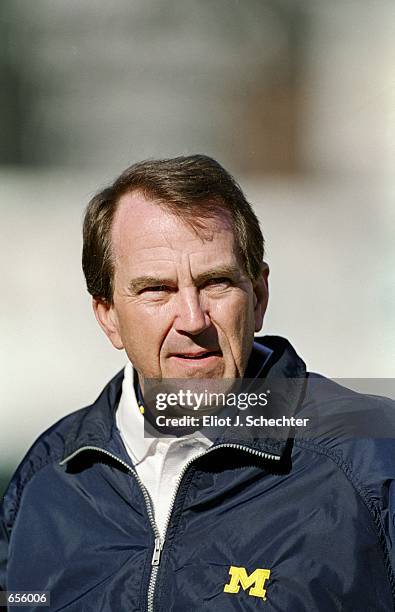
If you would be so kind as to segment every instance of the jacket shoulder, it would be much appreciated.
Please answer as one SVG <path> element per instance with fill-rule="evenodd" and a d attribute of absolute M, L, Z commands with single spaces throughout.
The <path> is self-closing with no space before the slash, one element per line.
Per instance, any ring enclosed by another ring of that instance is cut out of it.
<path fill-rule="evenodd" d="M 390 497 L 394 497 L 395 465 L 395 402 L 390 398 L 357 392 L 320 375 L 312 374 L 308 376 L 305 398 L 301 413 L 311 418 L 311 434 L 302 435 L 296 444 L 331 458 L 343 472 L 371 507 L 375 506 L 381 510 L 387 505 Z"/>
<path fill-rule="evenodd" d="M 365 452 L 368 447 L 380 460 L 382 467 L 387 459 L 395 470 L 395 401 L 387 397 L 358 392 L 334 381 L 317 374 L 308 374 L 306 382 L 306 391 L 299 415 L 309 417 L 309 430 L 305 438 L 310 437 L 313 444 L 337 451 L 352 460 L 360 453 Z"/>
<path fill-rule="evenodd" d="M 65 447 L 65 443 L 68 433 L 77 422 L 84 417 L 85 414 L 92 409 L 92 406 L 87 406 L 64 416 L 42 433 L 33 443 L 18 466 L 11 479 L 3 498 L 3 511 L 7 516 L 9 522 L 16 515 L 20 499 L 25 486 L 37 472 L 49 464 L 55 462 L 60 461 L 64 453 Z"/>
<path fill-rule="evenodd" d="M 112 414 L 121 386 L 123 375 L 122 370 L 108 383 L 96 401 L 92 404 L 77 410 L 63 417 L 42 433 L 32 445 L 20 463 L 11 479 L 3 499 L 3 514 L 7 515 L 8 521 L 12 521 L 16 514 L 23 491 L 25 487 L 39 471 L 50 464 L 59 463 L 71 448 L 87 439 L 92 439 L 92 436 L 100 437 L 104 436 L 104 431 L 109 437 L 113 421 Z"/>

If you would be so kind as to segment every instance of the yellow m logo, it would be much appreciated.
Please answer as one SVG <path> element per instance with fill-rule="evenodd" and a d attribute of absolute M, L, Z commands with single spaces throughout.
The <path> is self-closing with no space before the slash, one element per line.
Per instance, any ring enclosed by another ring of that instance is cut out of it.
<path fill-rule="evenodd" d="M 265 600 L 266 598 L 266 590 L 263 588 L 266 580 L 270 577 L 270 570 L 258 568 L 250 575 L 248 575 L 244 567 L 239 567 L 231 566 L 229 570 L 230 578 L 229 583 L 224 586 L 224 592 L 229 593 L 238 593 L 240 589 L 240 585 L 244 590 L 250 589 L 248 594 L 251 596 L 260 597 Z"/>

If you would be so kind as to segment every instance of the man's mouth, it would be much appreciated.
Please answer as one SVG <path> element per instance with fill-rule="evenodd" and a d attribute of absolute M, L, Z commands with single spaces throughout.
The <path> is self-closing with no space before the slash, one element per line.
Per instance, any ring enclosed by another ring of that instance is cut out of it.
<path fill-rule="evenodd" d="M 217 350 L 218 351 L 204 351 L 194 352 L 176 353 L 171 356 L 176 358 L 181 359 L 193 361 L 197 360 L 200 361 L 214 357 L 218 357 L 222 356 L 222 352 Z"/>

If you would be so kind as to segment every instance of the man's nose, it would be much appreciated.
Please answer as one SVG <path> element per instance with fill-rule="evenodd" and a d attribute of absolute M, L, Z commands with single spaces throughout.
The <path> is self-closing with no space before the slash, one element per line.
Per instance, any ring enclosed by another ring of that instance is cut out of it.
<path fill-rule="evenodd" d="M 189 287 L 179 291 L 177 298 L 177 311 L 174 326 L 177 331 L 195 335 L 199 334 L 209 327 L 210 323 L 209 317 L 203 308 L 198 290 L 195 288 Z"/>

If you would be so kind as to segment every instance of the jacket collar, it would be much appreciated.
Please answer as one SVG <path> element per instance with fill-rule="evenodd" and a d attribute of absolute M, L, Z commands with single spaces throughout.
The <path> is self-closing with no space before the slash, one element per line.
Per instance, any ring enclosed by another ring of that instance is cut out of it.
<path fill-rule="evenodd" d="M 266 336 L 262 338 L 255 338 L 254 346 L 246 373 L 247 377 L 264 378 L 266 387 L 277 384 L 281 381 L 282 401 L 287 406 L 286 413 L 290 416 L 295 413 L 303 398 L 306 375 L 306 368 L 304 363 L 287 340 L 276 336 Z M 122 391 L 122 383 L 124 374 L 122 370 L 110 381 L 94 404 L 87 409 L 80 412 L 74 422 L 65 440 L 64 461 L 79 450 L 85 447 L 94 447 L 106 450 L 110 448 L 116 427 L 115 415 Z M 261 428 L 257 427 L 245 428 L 242 437 L 240 428 L 230 427 L 224 430 L 222 437 L 214 444 L 236 444 L 263 453 L 275 454 L 280 456 L 284 453 L 287 441 L 290 436 L 289 428 L 283 428 L 281 436 L 274 438 L 263 437 Z"/>
<path fill-rule="evenodd" d="M 252 416 L 283 417 L 292 418 L 298 410 L 303 400 L 306 383 L 306 365 L 286 339 L 276 336 L 267 336 L 255 339 L 258 344 L 258 348 L 264 348 L 271 351 L 270 356 L 262 363 L 262 351 L 253 351 L 247 370 L 253 380 L 252 385 L 256 387 L 261 391 L 268 390 L 270 394 L 268 409 L 251 410 Z M 226 429 L 222 437 L 216 444 L 235 444 L 247 447 L 251 450 L 281 458 L 285 451 L 289 439 L 293 437 L 293 428 L 288 425 L 266 429 L 258 425 L 244 428 L 232 426 Z"/>

